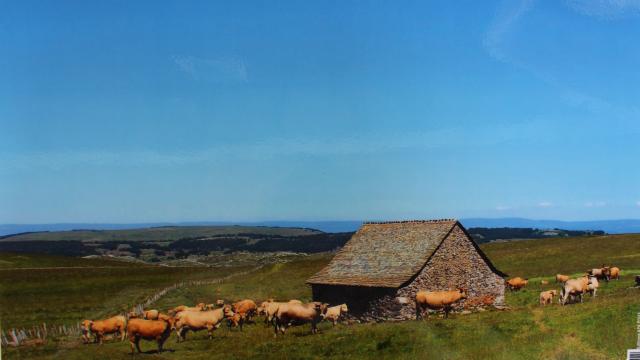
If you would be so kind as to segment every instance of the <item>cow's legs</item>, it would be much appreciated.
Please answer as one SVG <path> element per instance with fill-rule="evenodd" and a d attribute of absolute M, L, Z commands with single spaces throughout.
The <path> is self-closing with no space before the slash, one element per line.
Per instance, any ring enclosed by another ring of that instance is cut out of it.
<path fill-rule="evenodd" d="M 137 336 L 135 338 L 135 345 L 138 352 L 138 353 L 142 353 L 141 349 L 140 348 L 140 338 L 141 337 Z"/>
<path fill-rule="evenodd" d="M 213 333 L 214 327 L 211 325 L 207 325 L 208 338 L 211 339 L 213 338 Z"/>

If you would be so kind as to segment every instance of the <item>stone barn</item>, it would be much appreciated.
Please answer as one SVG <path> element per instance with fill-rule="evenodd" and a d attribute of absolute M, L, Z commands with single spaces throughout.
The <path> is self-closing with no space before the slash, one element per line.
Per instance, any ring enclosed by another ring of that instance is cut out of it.
<path fill-rule="evenodd" d="M 442 220 L 370 222 L 364 224 L 326 266 L 306 281 L 312 286 L 313 300 L 336 304 L 347 303 L 351 316 L 365 321 L 392 320 L 415 319 L 415 293 L 420 290 L 453 290 L 460 287 L 466 288 L 468 298 L 459 304 L 457 309 L 504 305 L 504 274 L 496 269 L 460 223 L 455 219 Z"/>

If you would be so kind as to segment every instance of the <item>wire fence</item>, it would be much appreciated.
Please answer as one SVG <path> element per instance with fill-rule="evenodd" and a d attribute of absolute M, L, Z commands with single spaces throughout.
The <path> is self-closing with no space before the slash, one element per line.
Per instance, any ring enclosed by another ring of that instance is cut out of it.
<path fill-rule="evenodd" d="M 4 329 L 0 330 L 0 342 L 3 347 L 7 346 L 11 346 L 15 347 L 23 345 L 43 344 L 49 338 L 74 336 L 80 337 L 82 333 L 81 322 L 72 324 L 52 325 L 42 324 L 29 327 L 19 328 L 10 328 L 5 331 Z M 155 303 L 172 291 L 185 287 L 194 286 L 212 285 L 219 284 L 232 278 L 245 275 L 259 270 L 265 266 L 261 265 L 248 270 L 231 274 L 220 278 L 203 280 L 194 280 L 182 281 L 163 288 L 151 295 L 143 301 L 133 306 L 131 310 L 137 314 L 141 314 Z M 126 316 L 129 314 L 122 314 Z"/>

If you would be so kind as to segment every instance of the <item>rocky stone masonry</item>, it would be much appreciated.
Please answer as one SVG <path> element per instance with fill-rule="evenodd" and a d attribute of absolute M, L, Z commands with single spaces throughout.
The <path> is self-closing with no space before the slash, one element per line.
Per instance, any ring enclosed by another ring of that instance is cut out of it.
<path fill-rule="evenodd" d="M 470 309 L 471 310 L 488 306 L 500 306 L 504 304 L 504 279 L 493 271 L 476 250 L 470 239 L 465 234 L 458 224 L 455 227 L 432 256 L 424 268 L 405 286 L 398 289 L 394 295 L 387 295 L 370 300 L 367 310 L 356 316 L 359 320 L 369 321 L 414 319 L 416 315 L 414 299 L 417 291 L 422 290 L 438 291 L 443 290 L 452 290 L 462 287 L 467 289 L 467 299 L 458 303 L 454 310 Z"/>

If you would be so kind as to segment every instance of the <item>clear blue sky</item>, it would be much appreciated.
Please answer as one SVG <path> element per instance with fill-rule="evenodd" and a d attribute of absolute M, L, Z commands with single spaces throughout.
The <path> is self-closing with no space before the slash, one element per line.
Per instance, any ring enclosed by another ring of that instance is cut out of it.
<path fill-rule="evenodd" d="M 219 220 L 314 220 L 524 216 L 533 218 L 578 219 L 640 218 L 640 2 L 571 0 L 567 1 L 452 2 L 322 1 L 191 2 L 177 1 L 24 1 L 4 2 L 0 14 L 0 223 L 188 221 Z"/>

